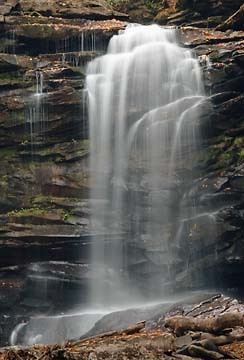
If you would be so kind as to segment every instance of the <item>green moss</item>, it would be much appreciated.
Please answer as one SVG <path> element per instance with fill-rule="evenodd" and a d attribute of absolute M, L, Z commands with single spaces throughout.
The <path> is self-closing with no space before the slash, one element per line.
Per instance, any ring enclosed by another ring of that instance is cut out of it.
<path fill-rule="evenodd" d="M 242 137 L 237 137 L 234 141 L 234 145 L 238 147 L 242 146 L 244 143 L 244 138 Z"/>
<path fill-rule="evenodd" d="M 65 206 L 70 203 L 77 203 L 81 201 L 81 199 L 79 198 L 62 198 L 58 197 L 58 198 L 50 196 L 47 196 L 40 194 L 31 199 L 31 203 L 33 206 L 37 206 L 41 207 L 45 206 L 46 207 L 55 207 L 57 203 L 57 206 L 62 207 L 62 203 Z"/>
<path fill-rule="evenodd" d="M 244 149 L 243 149 L 238 153 L 239 159 L 239 160 L 243 161 L 244 159 Z"/>
<path fill-rule="evenodd" d="M 15 156 L 17 152 L 17 149 L 13 147 L 10 148 L 10 147 L 5 148 L 5 147 L 1 148 L 0 149 L 0 157 L 1 159 L 5 158 L 9 158 Z"/>
<path fill-rule="evenodd" d="M 19 124 L 20 123 L 26 122 L 25 121 L 25 112 L 22 110 L 17 110 L 15 111 L 14 112 L 14 113 L 12 117 L 14 122 Z"/>
<path fill-rule="evenodd" d="M 19 82 L 23 82 L 23 77 L 17 72 L 3 72 L 5 73 L 0 73 L 0 83 L 5 82 L 12 82 L 10 81 Z"/>
<path fill-rule="evenodd" d="M 220 155 L 220 160 L 224 161 L 228 161 L 231 160 L 231 154 L 227 152 Z"/>
<path fill-rule="evenodd" d="M 23 74 L 20 72 L 13 71 L 9 71 L 9 72 L 0 73 L 0 86 L 20 88 L 25 88 L 31 86 L 31 81 L 23 78 Z"/>
<path fill-rule="evenodd" d="M 52 202 L 52 197 L 50 196 L 45 196 L 40 194 L 40 195 L 35 196 L 31 201 L 31 203 L 35 206 L 33 207 L 37 207 L 44 204 L 47 205 L 51 204 Z"/>
<path fill-rule="evenodd" d="M 68 221 L 72 216 L 72 214 L 68 212 L 63 212 L 63 216 L 62 217 L 63 221 Z"/>
<path fill-rule="evenodd" d="M 145 3 L 148 9 L 155 15 L 156 15 L 158 11 L 159 11 L 162 6 L 163 1 L 153 0 L 145 0 Z"/>
<path fill-rule="evenodd" d="M 53 152 L 53 148 L 42 148 L 44 149 L 39 149 L 36 151 L 35 152 L 36 155 L 45 156 L 54 156 L 55 158 L 55 154 Z"/>
<path fill-rule="evenodd" d="M 244 136 L 232 137 L 224 135 L 219 137 L 215 141 L 215 145 L 210 147 L 203 153 L 199 159 L 200 162 L 203 162 L 204 165 L 216 169 L 220 169 L 227 168 L 231 165 L 236 166 L 241 163 L 244 159 L 244 149 L 243 151 L 244 143 Z"/>
<path fill-rule="evenodd" d="M 225 145 L 226 146 L 230 146 L 232 144 L 233 138 L 228 136 L 224 136 L 223 141 Z"/>
<path fill-rule="evenodd" d="M 26 208 L 16 209 L 12 211 L 7 214 L 9 216 L 15 216 L 19 217 L 27 215 L 40 215 L 44 214 L 49 210 L 51 209 L 47 208 L 42 208 L 36 205 L 30 208 Z"/>

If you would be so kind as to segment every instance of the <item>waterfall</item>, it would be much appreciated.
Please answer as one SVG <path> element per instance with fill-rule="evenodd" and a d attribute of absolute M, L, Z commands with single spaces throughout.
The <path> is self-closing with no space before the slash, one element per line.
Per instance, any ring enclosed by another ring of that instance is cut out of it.
<path fill-rule="evenodd" d="M 10 30 L 7 34 L 7 41 L 4 47 L 4 52 L 10 54 L 16 54 L 16 31 L 14 30 Z"/>
<path fill-rule="evenodd" d="M 48 119 L 47 107 L 45 103 L 45 95 L 43 91 L 44 87 L 43 72 L 39 70 L 37 70 L 35 75 L 36 79 L 36 90 L 35 94 L 30 96 L 30 98 L 26 108 L 25 115 L 26 123 L 29 129 L 30 143 L 32 155 L 34 152 L 35 146 L 44 142 L 45 128 L 45 124 Z"/>
<path fill-rule="evenodd" d="M 38 70 L 37 72 L 36 70 L 36 95 L 42 95 L 43 93 L 43 72 Z"/>
<path fill-rule="evenodd" d="M 107 54 L 90 62 L 87 71 L 86 85 L 89 100 L 91 194 L 90 195 L 92 209 L 91 226 L 94 235 L 91 258 L 93 269 L 93 275 L 91 283 L 91 302 L 95 305 L 120 303 L 140 295 L 137 274 L 130 267 L 128 258 L 130 257 L 129 244 L 136 244 L 146 249 L 148 258 L 153 257 L 162 271 L 159 282 L 152 275 L 147 284 L 145 272 L 145 287 L 149 288 L 149 282 L 154 283 L 156 289 L 160 289 L 163 281 L 169 280 L 172 275 L 172 257 L 176 255 L 174 243 L 178 238 L 183 219 L 195 213 L 193 202 L 185 208 L 181 207 L 186 185 L 180 179 L 180 173 L 187 170 L 191 174 L 194 164 L 194 152 L 199 145 L 200 138 L 197 125 L 199 114 L 199 104 L 204 100 L 204 92 L 199 64 L 189 49 L 182 48 L 177 41 L 177 29 L 164 29 L 156 25 L 145 26 L 131 25 L 110 40 Z"/>

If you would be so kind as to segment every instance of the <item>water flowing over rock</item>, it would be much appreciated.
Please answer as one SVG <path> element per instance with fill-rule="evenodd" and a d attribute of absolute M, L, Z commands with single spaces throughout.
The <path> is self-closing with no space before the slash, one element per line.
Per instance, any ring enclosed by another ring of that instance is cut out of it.
<path fill-rule="evenodd" d="M 91 301 L 100 304 L 111 302 L 126 301 L 137 294 L 137 266 L 129 263 L 129 244 L 137 242 L 147 246 L 146 256 L 161 268 L 160 280 L 154 277 L 155 269 L 145 269 L 143 273 L 145 287 L 151 296 L 160 295 L 164 282 L 170 281 L 175 271 L 171 258 L 180 257 L 176 249 L 180 230 L 186 218 L 192 218 L 197 213 L 193 201 L 189 200 L 187 205 L 183 205 L 188 197 L 187 192 L 193 178 L 193 173 L 184 183 L 178 174 L 183 171 L 192 173 L 194 164 L 193 152 L 198 148 L 200 139 L 198 125 L 199 105 L 204 101 L 204 93 L 200 67 L 190 50 L 181 48 L 177 43 L 177 32 L 173 29 L 163 29 L 155 25 L 149 27 L 132 25 L 111 39 L 107 54 L 91 62 L 88 67 L 86 82 L 89 100 L 89 110 L 91 153 L 90 168 L 92 179 L 91 199 L 100 199 L 100 205 L 92 207 L 92 222 L 93 232 L 102 234 L 94 243 L 92 251 L 92 263 L 95 268 L 91 289 Z M 106 246 L 106 234 L 111 232 L 124 234 L 124 243 L 113 241 L 108 249 Z"/>
<path fill-rule="evenodd" d="M 100 271 L 92 272 L 88 257 L 91 243 L 104 237 L 105 254 L 109 255 L 114 241 L 123 249 L 123 271 L 118 277 L 126 285 L 128 277 L 130 290 L 140 288 L 142 295 L 155 294 L 163 287 L 166 294 L 178 289 L 218 288 L 222 291 L 244 291 L 244 201 L 244 167 L 243 82 L 244 74 L 242 0 L 216 0 L 198 1 L 166 0 L 122 2 L 126 6 L 116 10 L 129 12 L 130 21 L 146 22 L 154 19 L 162 24 L 184 25 L 177 30 L 178 43 L 186 49 L 193 48 L 203 70 L 203 78 L 208 98 L 198 102 L 192 112 L 198 112 L 202 146 L 192 146 L 193 171 L 189 171 L 191 159 L 187 156 L 183 162 L 177 157 L 173 179 L 169 186 L 162 186 L 170 176 L 162 172 L 155 182 L 157 188 L 150 186 L 154 178 L 149 175 L 147 152 L 140 152 L 144 139 L 142 135 L 145 128 L 150 126 L 152 115 L 160 122 L 165 104 L 155 104 L 157 110 L 132 107 L 129 112 L 126 131 L 130 128 L 131 154 L 128 164 L 129 179 L 111 178 L 111 188 L 121 188 L 126 204 L 133 204 L 125 208 L 127 216 L 114 216 L 114 227 L 101 236 L 102 228 L 99 220 L 100 231 L 94 234 L 90 226 L 91 207 L 105 208 L 104 198 L 89 199 L 90 186 L 88 164 L 89 148 L 86 100 L 87 92 L 84 87 L 87 62 L 105 53 L 110 38 L 126 25 L 120 21 L 125 15 L 114 11 L 103 0 L 55 1 L 1 0 L 0 5 L 0 109 L 1 115 L 0 126 L 1 152 L 0 173 L 0 335 L 1 346 L 9 344 L 9 336 L 15 326 L 27 322 L 32 315 L 54 316 L 87 303 L 88 285 L 92 277 L 97 277 Z M 110 287 L 115 271 L 102 269 L 107 278 L 106 288 Z M 151 232 L 158 223 L 157 236 L 152 239 Z M 43 89 L 37 90 L 41 84 L 39 74 L 43 74 Z M 150 229 L 148 220 L 155 216 L 155 221 Z M 159 212 L 151 212 L 152 203 Z M 170 249 L 161 248 L 167 242 Z M 186 101 L 179 106 L 188 106 Z M 113 16 L 118 20 L 107 20 Z"/>

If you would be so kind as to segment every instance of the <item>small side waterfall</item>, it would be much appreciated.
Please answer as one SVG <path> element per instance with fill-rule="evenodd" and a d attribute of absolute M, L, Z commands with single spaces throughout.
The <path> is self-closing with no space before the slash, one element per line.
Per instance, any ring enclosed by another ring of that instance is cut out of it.
<path fill-rule="evenodd" d="M 31 148 L 32 154 L 34 151 L 35 145 L 44 141 L 45 125 L 48 116 L 47 109 L 45 105 L 45 95 L 43 91 L 44 85 L 43 72 L 37 69 L 36 74 L 36 90 L 35 94 L 31 96 L 30 100 L 26 108 L 26 122 L 29 128 L 30 134 Z"/>
<path fill-rule="evenodd" d="M 38 70 L 37 72 L 36 70 L 36 95 L 39 96 L 37 95 L 42 95 L 43 93 L 43 72 Z"/>
<path fill-rule="evenodd" d="M 92 208 L 91 225 L 96 237 L 93 242 L 92 259 L 94 274 L 91 286 L 91 303 L 98 305 L 117 304 L 138 295 L 136 281 L 127 270 L 128 249 L 126 243 L 137 242 L 149 247 L 152 255 L 158 257 L 158 262 L 163 270 L 160 276 L 162 282 L 171 276 L 171 257 L 175 255 L 175 250 L 183 219 L 194 214 L 194 205 L 191 201 L 186 208 L 182 208 L 182 199 L 185 195 L 185 184 L 179 181 L 179 171 L 186 170 L 190 175 L 194 164 L 194 151 L 199 145 L 199 137 L 197 124 L 199 105 L 204 100 L 204 91 L 202 83 L 200 67 L 190 50 L 180 47 L 177 42 L 177 31 L 173 29 L 163 29 L 156 25 L 147 26 L 131 25 L 111 39 L 107 54 L 94 60 L 89 64 L 87 72 L 87 88 L 89 100 L 89 113 L 91 148 L 90 168 L 92 180 L 91 200 Z M 160 288 L 161 282 L 154 286 Z"/>
<path fill-rule="evenodd" d="M 62 39 L 55 42 L 55 52 L 58 53 L 62 53 L 79 52 L 83 53 L 84 52 L 95 52 L 97 49 L 97 42 L 96 33 L 95 31 L 85 32 L 81 31 L 77 36 L 73 36 Z"/>

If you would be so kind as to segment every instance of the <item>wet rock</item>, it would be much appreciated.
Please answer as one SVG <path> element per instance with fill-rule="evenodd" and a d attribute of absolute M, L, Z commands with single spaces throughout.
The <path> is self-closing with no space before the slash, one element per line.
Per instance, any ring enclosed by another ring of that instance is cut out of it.
<path fill-rule="evenodd" d="M 180 25 L 191 24 L 198 27 L 206 28 L 210 27 L 214 27 L 218 25 L 237 10 L 242 4 L 241 0 L 234 3 L 229 1 L 225 1 L 219 2 L 214 0 L 202 1 L 186 1 L 177 1 L 167 2 L 167 7 L 164 3 L 163 5 L 154 20 L 163 25 L 167 24 L 171 25 Z"/>
<path fill-rule="evenodd" d="M 188 24 L 197 20 L 201 18 L 200 14 L 192 11 L 190 10 L 184 10 L 176 12 L 174 14 L 167 16 L 165 16 L 165 12 L 160 13 L 155 17 L 155 21 L 160 24 L 163 25 L 183 25 Z"/>
<path fill-rule="evenodd" d="M 49 277 L 48 286 L 49 299 L 46 304 L 43 298 L 45 312 L 55 308 L 56 289 L 64 288 L 58 292 L 65 303 L 72 294 L 80 301 L 80 290 L 90 276 L 88 272 L 78 277 L 76 262 L 87 262 L 90 229 L 89 218 L 91 204 L 87 200 L 89 196 L 87 109 L 82 105 L 82 93 L 86 62 L 103 53 L 112 34 L 123 28 L 125 23 L 118 21 L 91 21 L 83 18 L 111 18 L 115 13 L 103 2 L 98 2 L 88 12 L 84 2 L 73 2 L 70 8 L 66 5 L 61 8 L 57 2 L 50 3 L 21 1 L 21 8 L 17 8 L 5 17 L 1 49 L 11 54 L 0 54 L 0 109 L 1 113 L 0 128 L 1 149 L 0 186 L 2 195 L 0 226 L 1 266 L 22 266 L 18 280 L 20 287 L 13 290 L 13 303 L 20 299 L 23 304 L 19 311 L 36 308 L 42 288 L 36 292 L 36 299 L 31 299 L 29 294 Z M 135 208 L 128 210 L 128 223 L 134 226 L 139 222 L 141 233 L 128 240 L 128 271 L 139 281 L 144 292 L 164 285 L 167 293 L 176 288 L 195 288 L 208 285 L 243 287 L 240 276 L 243 272 L 243 194 L 244 184 L 242 143 L 243 133 L 243 42 L 244 36 L 242 31 L 223 32 L 193 27 L 186 27 L 179 30 L 182 44 L 194 49 L 201 58 L 206 88 L 211 97 L 202 104 L 200 125 L 204 131 L 203 157 L 194 173 L 194 183 L 192 187 L 193 174 L 181 164 L 176 177 L 164 188 L 160 178 L 156 190 L 148 189 L 148 180 L 143 177 L 143 170 L 138 171 L 134 179 L 129 180 L 127 196 L 135 195 L 138 199 L 138 206 L 145 208 L 145 215 L 137 219 Z M 238 8 L 238 2 L 204 2 L 192 2 L 191 8 L 184 9 L 182 2 L 175 14 L 162 14 L 162 22 L 173 24 L 191 23 L 193 18 L 196 26 L 215 26 Z M 152 200 L 158 204 L 164 203 L 173 213 L 169 218 L 158 211 L 159 226 L 154 237 L 148 236 L 148 191 Z M 175 209 L 176 200 L 183 195 L 177 189 L 183 179 L 187 184 L 185 192 L 189 194 L 189 201 L 182 200 L 180 209 Z M 43 96 L 35 98 L 36 86 L 36 71 L 43 71 Z M 181 233 L 173 245 L 174 229 L 178 226 L 179 210 L 185 215 Z M 145 7 L 135 9 L 138 4 L 132 3 L 130 8 L 140 20 Z M 191 201 L 197 202 L 200 212 L 196 214 L 190 213 Z M 131 122 L 140 117 L 141 109 L 132 111 Z M 172 254 L 167 256 L 162 244 L 169 247 Z M 148 11 L 144 14 L 147 20 L 152 18 L 152 12 Z M 31 261 L 37 264 L 31 268 L 26 265 Z M 85 40 L 83 51 L 81 47 L 82 35 Z M 46 264 L 53 259 L 60 264 Z M 96 48 L 90 43 L 95 36 Z M 67 267 L 62 262 L 73 262 Z M 209 277 L 200 275 L 208 271 Z M 80 242 L 84 243 L 79 254 Z M 27 289 L 24 297 L 21 289 Z M 68 298 L 63 298 L 65 289 Z M 2 300 L 6 307 L 5 294 Z M 13 274 L 8 267 L 6 273 Z M 86 301 L 83 291 L 82 300 Z"/>
<path fill-rule="evenodd" d="M 61 62 L 63 53 L 87 51 L 104 51 L 112 34 L 125 26 L 124 22 L 115 19 L 102 21 L 87 20 L 83 18 L 73 19 L 66 19 L 50 17 L 36 17 L 27 15 L 25 16 L 10 16 L 5 18 L 5 27 L 3 48 L 3 52 L 7 51 L 11 53 L 30 54 L 34 56 L 41 54 L 52 54 L 61 53 Z M 35 45 L 35 41 L 38 41 L 38 49 Z"/>
<path fill-rule="evenodd" d="M 231 43 L 235 46 L 237 45 L 232 43 L 236 41 L 238 47 L 238 41 L 241 41 L 243 39 L 244 35 L 242 31 L 233 31 L 228 33 L 228 38 L 224 32 L 208 29 L 201 29 L 194 27 L 190 26 L 182 27 L 179 32 L 182 42 L 186 45 L 197 46 L 201 45 L 206 44 L 210 45 L 221 44 L 220 46 L 224 46 L 225 43 Z"/>
<path fill-rule="evenodd" d="M 32 318 L 16 335 L 15 341 L 12 345 L 18 344 L 29 345 L 40 343 L 41 344 L 60 344 L 66 341 L 77 338 L 87 332 L 93 326 L 95 322 L 99 320 L 103 315 L 98 313 L 98 314 L 71 315 L 69 316 L 46 317 Z"/>
<path fill-rule="evenodd" d="M 108 4 L 106 1 L 102 0 L 91 1 L 89 0 L 82 1 L 82 3 L 79 1 L 65 1 L 61 5 L 59 1 L 54 1 L 51 3 L 48 1 L 43 1 L 41 2 L 33 0 L 34 1 L 19 0 L 20 9 L 25 13 L 36 11 L 35 12 L 49 16 L 63 17 L 68 18 L 80 18 L 103 19 L 120 18 L 124 19 L 127 18 L 127 15 L 114 11 Z"/>
<path fill-rule="evenodd" d="M 210 98 L 211 102 L 215 105 L 221 104 L 231 99 L 236 98 L 241 94 L 237 92 L 220 92 L 220 93 L 213 95 Z"/>
<path fill-rule="evenodd" d="M 224 13 L 225 14 L 230 14 L 237 10 L 240 5 L 241 5 L 241 1 L 239 0 L 234 3 L 229 0 L 224 0 L 226 1 L 219 2 L 216 0 L 210 1 L 212 0 L 202 1 L 193 0 L 192 3 L 192 7 L 199 12 L 204 15 L 209 14 L 220 15 Z"/>
<path fill-rule="evenodd" d="M 3 3 L 5 4 L 0 3 L 0 14 L 4 16 L 10 14 L 10 13 L 16 6 L 19 2 L 18 0 L 8 0 Z"/>
<path fill-rule="evenodd" d="M 218 30 L 224 30 L 224 31 L 228 29 L 240 30 L 244 30 L 244 25 L 243 27 L 244 19 L 244 6 L 242 5 L 237 12 L 236 12 L 230 17 L 222 24 L 217 27 Z"/>
<path fill-rule="evenodd" d="M 18 56 L 10 54 L 0 54 L 0 66 L 1 72 L 17 70 L 20 68 L 26 69 L 31 68 L 34 66 L 33 61 L 33 59 L 27 56 Z"/>
<path fill-rule="evenodd" d="M 82 339 L 68 342 L 59 346 L 32 346 L 26 349 L 21 347 L 14 347 L 3 349 L 0 355 L 10 358 L 17 356 L 24 359 L 28 355 L 42 356 L 47 354 L 50 358 L 53 354 L 70 359 L 74 354 L 87 358 L 96 359 L 101 356 L 107 359 L 119 359 L 122 352 L 123 358 L 129 360 L 132 356 L 136 359 L 157 359 L 162 356 L 166 358 L 188 360 L 192 359 L 190 353 L 198 354 L 202 359 L 207 358 L 221 359 L 228 354 L 228 344 L 232 344 L 230 348 L 235 350 L 236 357 L 241 353 L 243 340 L 243 329 L 239 326 L 243 321 L 242 317 L 243 305 L 236 300 L 219 295 L 214 295 L 196 294 L 188 299 L 183 296 L 180 302 L 173 299 L 161 310 L 161 317 L 157 312 L 162 305 L 148 307 L 143 309 L 131 309 L 106 315 L 99 321 L 91 331 L 95 329 L 98 324 L 104 324 L 113 318 L 122 323 L 128 314 L 144 313 L 152 317 L 147 320 L 141 321 L 120 330 L 107 331 L 91 337 L 85 335 Z M 32 340 L 40 341 L 45 339 L 46 326 L 53 329 L 59 341 L 68 336 L 67 325 L 70 329 L 70 321 L 78 321 L 80 316 L 74 315 L 66 317 L 41 317 L 32 319 L 26 324 L 21 323 L 16 328 L 12 340 L 25 340 L 25 335 L 33 331 L 36 336 Z M 172 334 L 167 326 L 177 329 L 182 329 L 185 323 L 187 328 L 193 328 L 189 335 L 178 337 Z M 206 327 L 209 323 L 217 324 L 217 334 L 196 331 L 197 328 Z M 231 327 L 226 335 L 221 334 L 220 328 Z M 79 331 L 79 326 L 73 326 L 70 334 Z M 89 320 L 89 316 L 83 314 L 83 319 Z M 52 333 L 49 338 L 54 338 Z"/>

